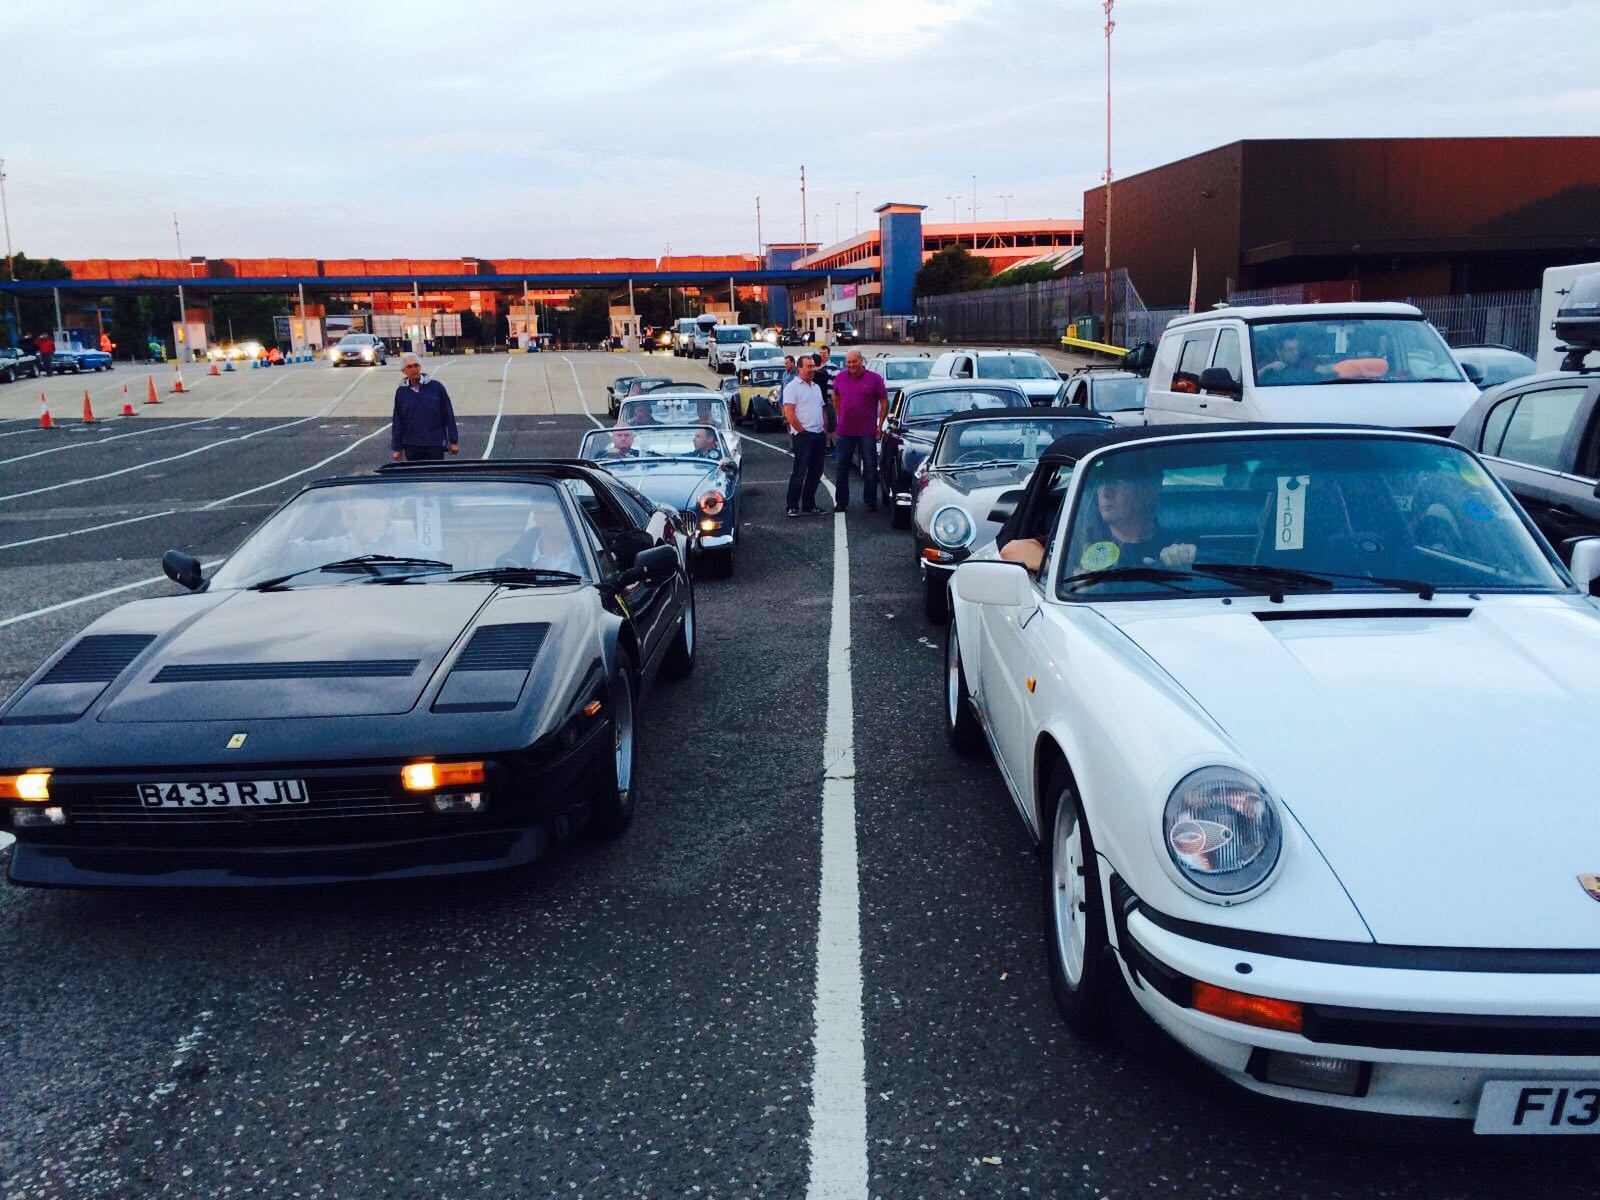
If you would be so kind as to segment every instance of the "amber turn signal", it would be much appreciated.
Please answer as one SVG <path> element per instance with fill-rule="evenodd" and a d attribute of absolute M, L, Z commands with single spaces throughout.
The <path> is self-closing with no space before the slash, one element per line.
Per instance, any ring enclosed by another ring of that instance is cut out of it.
<path fill-rule="evenodd" d="M 480 784 L 484 781 L 485 771 L 483 761 L 450 763 L 420 762 L 406 765 L 402 770 L 403 785 L 408 791 L 430 791 L 435 789 Z"/>
<path fill-rule="evenodd" d="M 33 802 L 48 802 L 50 798 L 49 787 L 51 771 L 34 769 L 19 775 L 0 776 L 0 799 L 18 800 Z"/>
<path fill-rule="evenodd" d="M 1227 1020 L 1262 1028 L 1297 1033 L 1302 1032 L 1304 1024 L 1303 1009 L 1301 1003 L 1243 993 L 1195 980 L 1192 986 L 1192 1006 L 1195 1010 Z"/>

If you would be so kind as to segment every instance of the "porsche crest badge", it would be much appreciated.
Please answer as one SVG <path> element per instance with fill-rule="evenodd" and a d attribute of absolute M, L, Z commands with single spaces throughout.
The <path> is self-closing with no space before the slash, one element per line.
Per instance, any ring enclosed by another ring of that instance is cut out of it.
<path fill-rule="evenodd" d="M 234 734 L 229 738 L 226 748 L 232 750 L 241 748 L 244 745 L 247 738 L 247 733 L 240 732 Z"/>
<path fill-rule="evenodd" d="M 1581 874 L 1577 876 L 1579 884 L 1591 898 L 1600 901 L 1600 875 L 1594 874 Z"/>

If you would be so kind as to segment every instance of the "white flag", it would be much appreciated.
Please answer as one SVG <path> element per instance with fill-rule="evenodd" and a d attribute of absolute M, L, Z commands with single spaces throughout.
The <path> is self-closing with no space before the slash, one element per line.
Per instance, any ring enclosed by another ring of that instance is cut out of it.
<path fill-rule="evenodd" d="M 1198 273 L 1198 266 L 1197 247 L 1193 252 L 1188 311 L 1192 313 L 1196 311 L 1197 305 Z"/>

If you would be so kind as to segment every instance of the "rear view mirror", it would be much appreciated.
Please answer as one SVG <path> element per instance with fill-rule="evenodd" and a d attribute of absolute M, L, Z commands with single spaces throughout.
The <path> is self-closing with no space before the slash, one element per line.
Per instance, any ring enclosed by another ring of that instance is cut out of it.
<path fill-rule="evenodd" d="M 1004 561 L 963 562 L 956 569 L 956 592 L 961 599 L 968 603 L 1017 607 L 1029 606 L 1035 603 L 1031 576 L 1023 564 Z"/>
<path fill-rule="evenodd" d="M 1242 396 L 1242 387 L 1227 368 L 1211 367 L 1202 371 L 1199 380 L 1199 388 L 1201 392 L 1225 396 L 1237 399 Z"/>
<path fill-rule="evenodd" d="M 199 589 L 203 582 L 202 566 L 198 559 L 181 551 L 174 549 L 163 554 L 162 567 L 168 578 L 191 591 Z"/>

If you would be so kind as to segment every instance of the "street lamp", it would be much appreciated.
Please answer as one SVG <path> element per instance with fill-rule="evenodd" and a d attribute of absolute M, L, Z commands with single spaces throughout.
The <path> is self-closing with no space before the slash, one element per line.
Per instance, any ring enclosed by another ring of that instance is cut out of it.
<path fill-rule="evenodd" d="M 9 224 L 8 209 L 6 205 L 4 186 L 5 177 L 4 160 L 0 158 L 0 218 L 3 218 L 6 247 L 6 256 L 8 277 L 10 281 L 15 282 L 14 264 Z M 19 298 L 13 292 L 13 303 L 17 326 L 17 336 L 21 337 L 20 303 Z"/>
<path fill-rule="evenodd" d="M 1003 210 L 1003 220 L 1009 220 L 1008 214 L 1009 200 L 1014 198 L 1014 194 L 1003 194 L 996 197 L 1002 202 Z"/>
<path fill-rule="evenodd" d="M 958 219 L 957 208 L 958 196 L 954 194 L 949 194 L 946 198 L 952 204 L 952 224 L 957 223 Z"/>
<path fill-rule="evenodd" d="M 853 230 L 854 234 L 859 234 L 859 199 L 861 192 L 857 189 L 854 193 L 854 203 Z"/>

